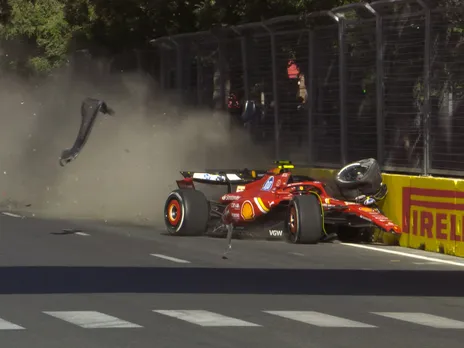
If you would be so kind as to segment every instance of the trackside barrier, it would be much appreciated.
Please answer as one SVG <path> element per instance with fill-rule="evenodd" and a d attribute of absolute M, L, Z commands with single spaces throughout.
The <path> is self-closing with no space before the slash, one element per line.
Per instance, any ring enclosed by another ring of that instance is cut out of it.
<path fill-rule="evenodd" d="M 403 247 L 423 250 L 456 256 L 464 257 L 464 180 L 458 179 L 438 178 L 411 176 L 391 174 L 383 174 L 384 183 L 388 185 L 388 194 L 381 208 L 388 217 L 401 226 L 404 233 L 398 239 L 384 233 L 383 242 L 391 245 L 398 244 Z M 333 177 L 337 171 L 317 168 L 307 169 L 301 168 L 301 174 L 309 175 L 319 180 L 326 180 Z"/>

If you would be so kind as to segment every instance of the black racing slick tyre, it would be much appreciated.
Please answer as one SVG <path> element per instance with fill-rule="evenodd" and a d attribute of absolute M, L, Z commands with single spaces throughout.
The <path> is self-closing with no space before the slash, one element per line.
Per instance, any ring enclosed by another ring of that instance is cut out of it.
<path fill-rule="evenodd" d="M 200 191 L 192 189 L 178 189 L 171 192 L 167 198 L 164 210 L 164 214 L 165 224 L 169 233 L 172 235 L 187 236 L 196 236 L 204 234 L 206 232 L 208 224 L 210 210 L 208 201 L 205 195 Z"/>
<path fill-rule="evenodd" d="M 308 195 L 296 196 L 290 203 L 285 226 L 286 230 L 286 236 L 288 241 L 295 244 L 317 244 L 321 239 L 323 230 L 322 209 L 321 204 L 317 196 L 313 194 Z"/>
<path fill-rule="evenodd" d="M 380 167 L 377 161 L 373 157 L 348 164 L 338 172 L 335 178 L 336 184 L 342 189 L 362 189 L 370 192 L 363 192 L 366 194 L 371 194 L 377 192 L 380 188 L 382 181 L 382 175 Z"/>

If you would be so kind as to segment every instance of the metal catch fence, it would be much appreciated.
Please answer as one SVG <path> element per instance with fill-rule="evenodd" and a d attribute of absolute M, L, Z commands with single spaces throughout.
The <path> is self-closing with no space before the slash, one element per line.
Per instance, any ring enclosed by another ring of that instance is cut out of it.
<path fill-rule="evenodd" d="M 232 115 L 241 114 L 245 100 L 254 100 L 259 106 L 260 118 L 250 131 L 255 141 L 270 146 L 275 157 L 313 166 L 335 168 L 360 158 L 375 157 L 385 171 L 429 175 L 464 176 L 464 7 L 431 6 L 424 0 L 380 0 L 367 4 L 358 3 L 308 15 L 279 17 L 267 21 L 155 39 L 153 43 L 158 51 L 160 84 L 162 88 L 176 90 L 184 103 L 226 110 Z"/>

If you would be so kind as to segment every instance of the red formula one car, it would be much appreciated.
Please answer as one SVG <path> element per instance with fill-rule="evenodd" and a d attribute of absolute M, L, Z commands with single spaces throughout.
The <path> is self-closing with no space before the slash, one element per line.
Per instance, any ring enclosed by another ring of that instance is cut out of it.
<path fill-rule="evenodd" d="M 291 174 L 291 169 L 295 167 L 288 161 L 276 161 L 277 167 L 268 171 L 240 170 L 207 170 L 203 172 L 181 172 L 184 179 L 177 181 L 179 189 L 174 190 L 168 195 L 165 205 L 165 222 L 168 232 L 173 235 L 205 235 L 226 236 L 230 240 L 235 232 L 239 235 L 263 236 L 267 239 L 285 239 L 291 243 L 312 244 L 333 239 L 350 240 L 361 238 L 372 238 L 374 228 L 393 234 L 401 233 L 399 226 L 386 217 L 377 206 L 377 202 L 384 199 L 387 193 L 387 187 L 382 182 L 382 176 L 377 162 L 373 159 L 366 159 L 347 165 L 336 174 L 334 186 L 305 176 Z M 196 189 L 195 183 L 214 185 L 221 185 L 228 188 L 228 192 L 214 199 L 207 199 L 204 193 Z"/>

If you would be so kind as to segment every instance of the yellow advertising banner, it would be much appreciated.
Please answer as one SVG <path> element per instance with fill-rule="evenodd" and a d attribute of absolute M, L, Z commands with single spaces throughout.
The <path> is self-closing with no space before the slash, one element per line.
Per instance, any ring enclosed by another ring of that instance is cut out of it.
<path fill-rule="evenodd" d="M 411 177 L 411 182 L 410 187 L 405 189 L 403 195 L 403 201 L 407 201 L 407 207 L 404 211 L 404 215 L 409 222 L 409 247 L 424 250 L 454 255 L 456 250 L 456 241 L 461 239 L 461 232 L 462 220 L 461 215 L 457 210 L 457 194 L 455 180 L 442 178 L 418 177 Z"/>

